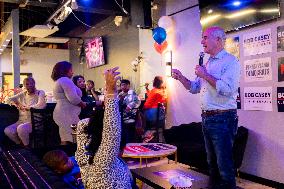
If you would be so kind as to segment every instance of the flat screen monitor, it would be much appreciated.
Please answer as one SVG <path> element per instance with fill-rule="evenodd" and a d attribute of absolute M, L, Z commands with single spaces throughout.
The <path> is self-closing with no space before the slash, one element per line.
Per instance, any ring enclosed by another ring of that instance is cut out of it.
<path fill-rule="evenodd" d="M 87 66 L 88 68 L 92 68 L 100 66 L 106 64 L 105 59 L 104 52 L 103 41 L 102 37 L 96 37 L 87 42 L 85 50 L 86 52 L 86 60 Z"/>
<path fill-rule="evenodd" d="M 222 27 L 226 31 L 238 30 L 238 29 L 258 23 L 280 17 L 280 6 L 278 0 L 199 0 L 200 14 L 201 18 L 200 21 L 203 29 L 204 29 L 210 26 L 218 26 Z"/>

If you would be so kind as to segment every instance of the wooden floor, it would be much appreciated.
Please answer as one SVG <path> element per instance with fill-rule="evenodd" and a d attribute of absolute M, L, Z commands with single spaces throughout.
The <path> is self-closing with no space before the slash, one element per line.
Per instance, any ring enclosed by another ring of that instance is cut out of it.
<path fill-rule="evenodd" d="M 256 183 L 244 179 L 238 178 L 237 179 L 237 186 L 244 189 L 273 189 L 273 188 Z M 168 163 L 168 160 L 169 159 L 165 158 L 161 160 L 149 160 L 147 166 L 155 166 L 163 164 Z M 140 167 L 139 162 L 136 158 L 136 160 L 131 159 L 127 159 L 126 161 L 130 169 L 135 169 Z M 145 184 L 143 184 L 142 187 L 142 189 L 151 189 L 153 188 Z M 145 163 L 144 161 L 142 167 L 146 167 Z M 184 165 L 182 166 L 188 167 L 190 167 L 186 165 Z M 175 163 L 172 161 L 170 161 L 170 163 Z"/>

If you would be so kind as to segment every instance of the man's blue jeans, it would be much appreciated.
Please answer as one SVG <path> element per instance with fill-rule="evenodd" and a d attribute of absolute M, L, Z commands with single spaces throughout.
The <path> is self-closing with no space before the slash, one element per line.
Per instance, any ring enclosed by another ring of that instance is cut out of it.
<path fill-rule="evenodd" d="M 237 132 L 238 123 L 237 110 L 231 110 L 229 111 L 220 113 L 213 115 L 208 116 L 202 115 L 202 121 L 203 131 L 207 156 L 207 160 L 209 165 L 209 169 L 210 177 L 214 182 L 219 182 L 219 184 L 227 186 L 224 188 L 234 189 L 236 186 L 235 175 L 235 171 L 232 152 L 234 139 Z"/>

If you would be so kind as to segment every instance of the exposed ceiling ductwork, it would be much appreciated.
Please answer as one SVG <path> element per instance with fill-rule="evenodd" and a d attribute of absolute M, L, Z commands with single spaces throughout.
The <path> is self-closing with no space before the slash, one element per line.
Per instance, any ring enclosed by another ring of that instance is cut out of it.
<path fill-rule="evenodd" d="M 124 0 L 123 10 L 122 8 L 116 4 L 115 0 L 100 0 L 96 1 L 76 0 L 63 0 L 59 1 L 55 0 L 0 0 L 0 4 L 4 5 L 1 10 L 0 25 L 1 30 L 13 9 L 19 9 L 20 24 L 19 27 L 23 35 L 28 35 L 28 37 L 21 37 L 21 42 L 22 46 L 26 44 L 30 40 L 31 36 L 32 29 L 44 28 L 39 26 L 46 25 L 45 29 L 53 30 L 50 35 L 57 37 L 79 37 L 91 27 L 95 26 L 98 23 L 109 17 L 120 16 L 127 16 L 126 13 L 128 13 L 130 8 L 130 0 Z M 81 32 L 75 33 L 73 30 Z M 44 31 L 46 35 L 48 32 Z M 116 0 L 121 3 L 122 1 Z"/>

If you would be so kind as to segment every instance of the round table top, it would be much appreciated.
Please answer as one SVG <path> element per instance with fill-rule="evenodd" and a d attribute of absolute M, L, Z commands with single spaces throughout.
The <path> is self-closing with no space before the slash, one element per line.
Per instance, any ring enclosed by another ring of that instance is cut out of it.
<path fill-rule="evenodd" d="M 168 144 L 162 143 L 128 143 L 124 149 L 122 157 L 142 158 L 147 158 L 160 157 L 167 156 L 176 152 L 177 148 L 176 146 Z"/>

